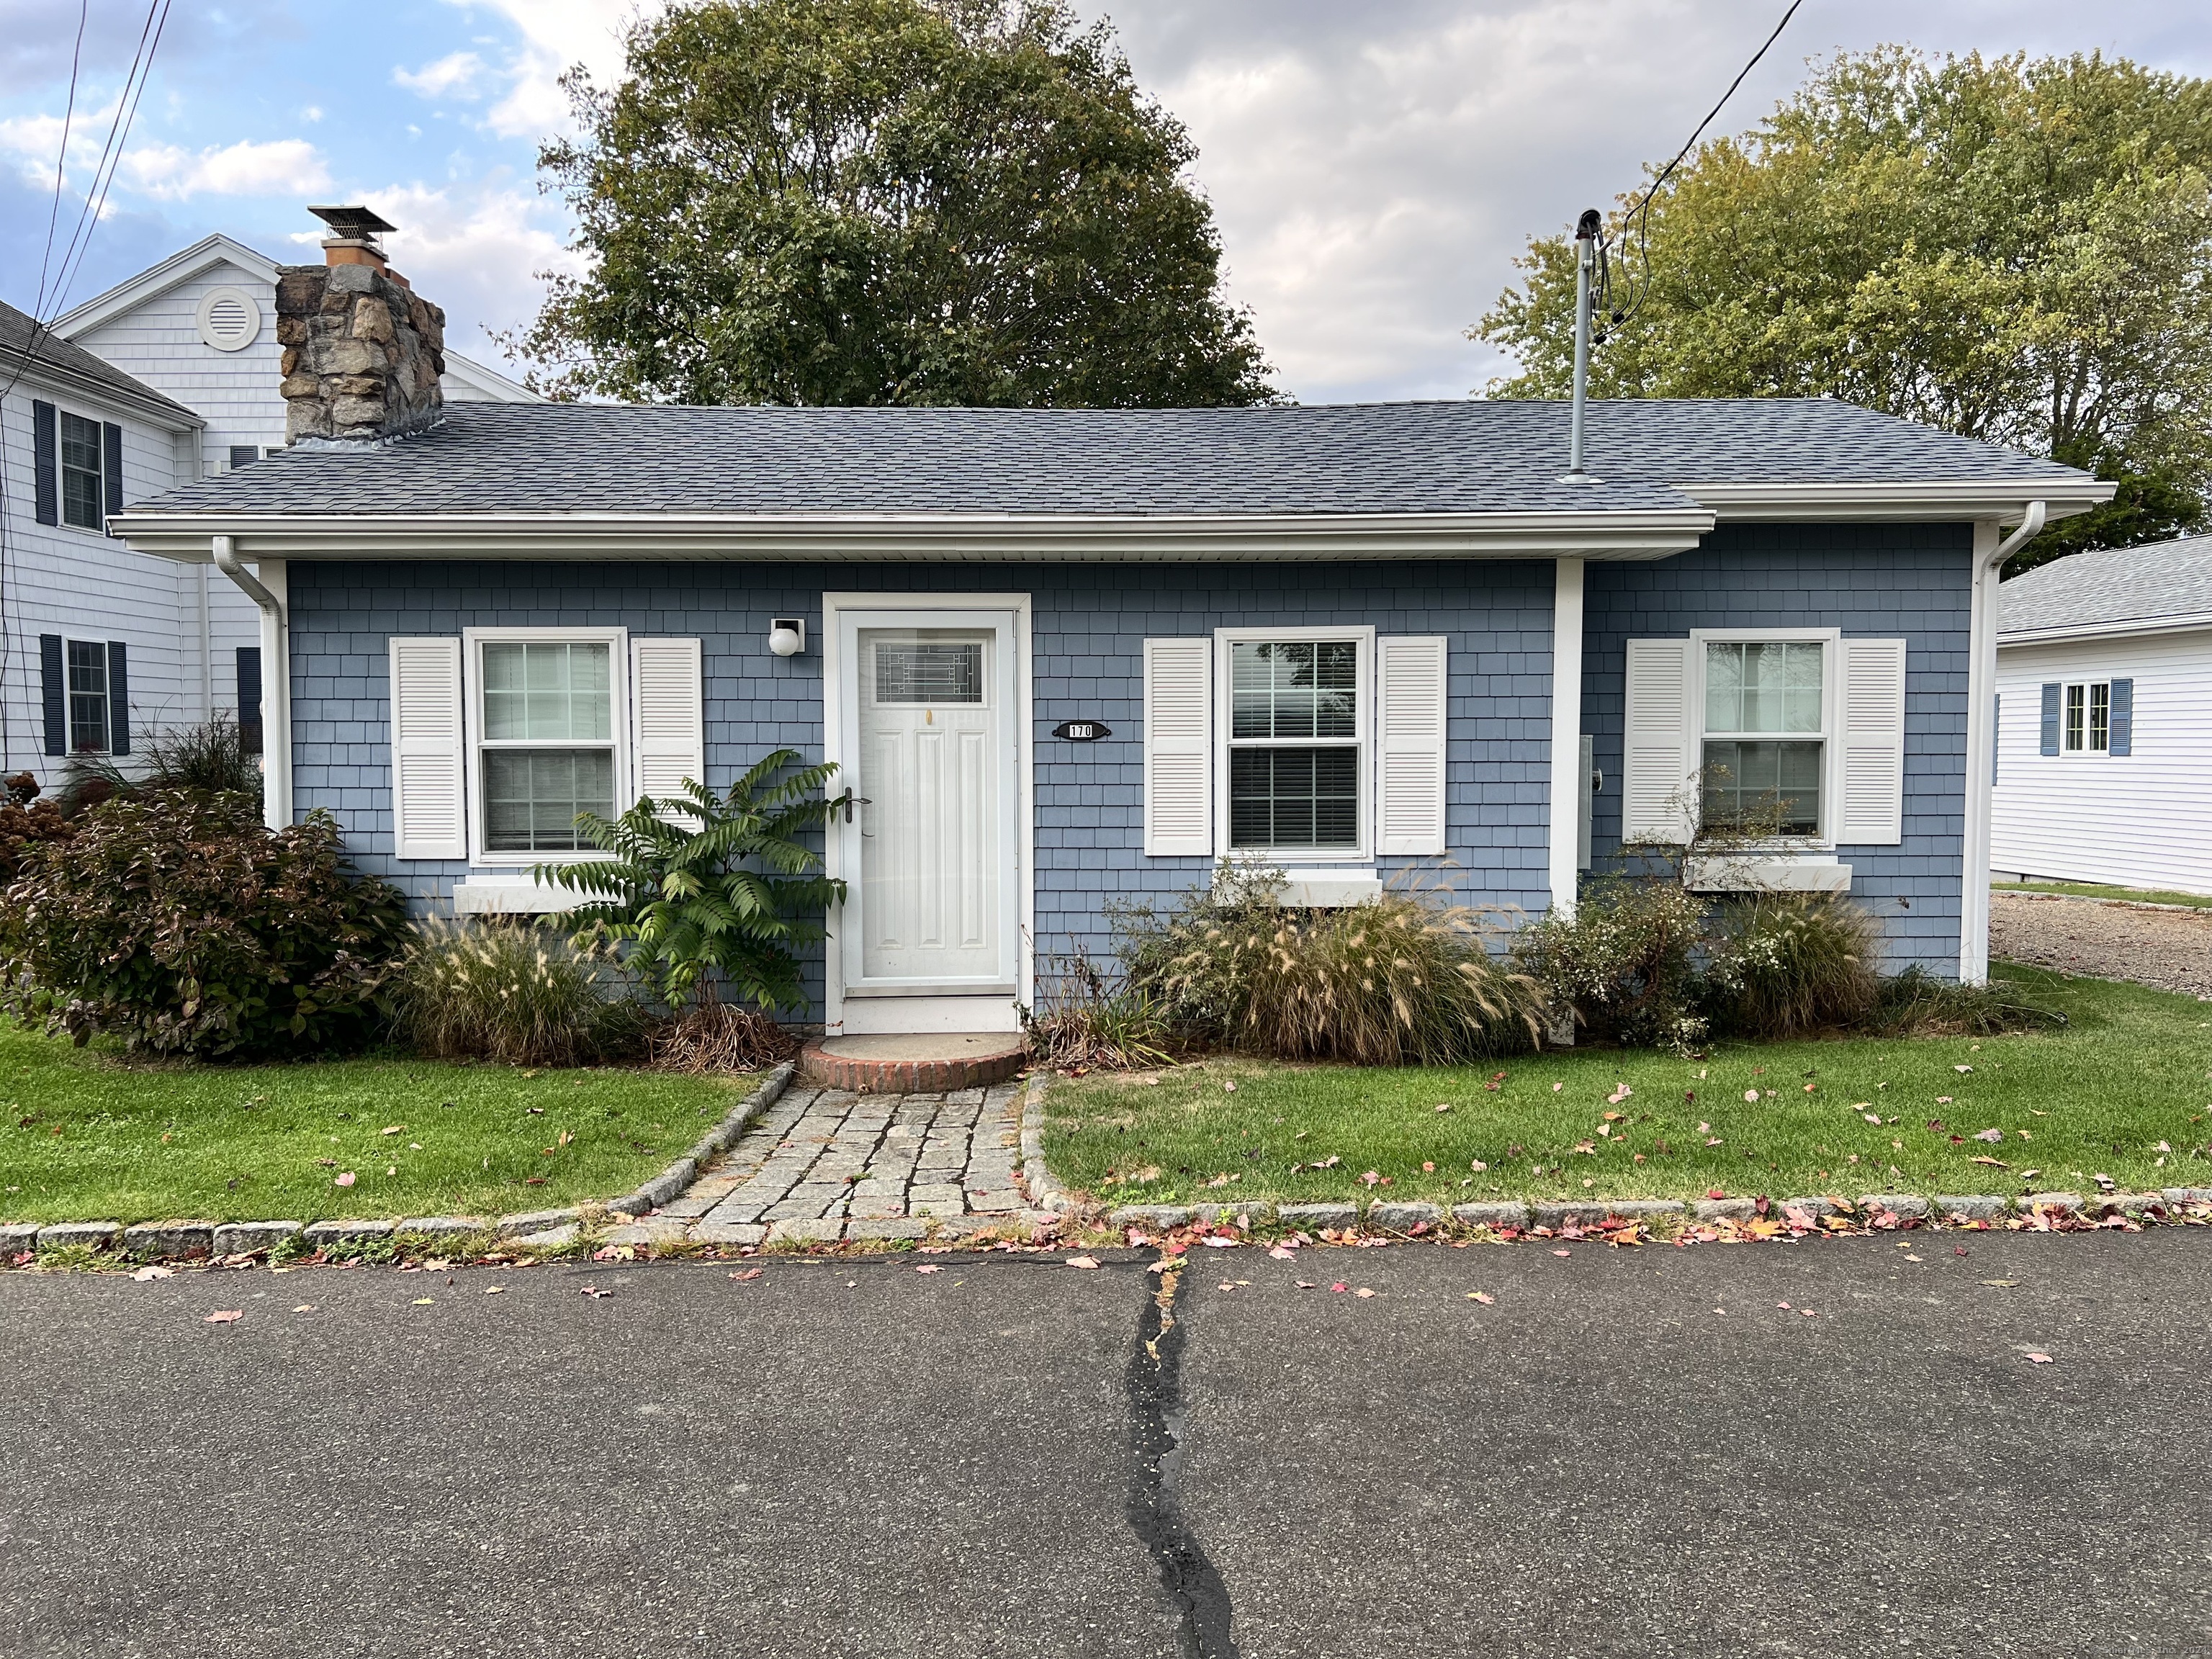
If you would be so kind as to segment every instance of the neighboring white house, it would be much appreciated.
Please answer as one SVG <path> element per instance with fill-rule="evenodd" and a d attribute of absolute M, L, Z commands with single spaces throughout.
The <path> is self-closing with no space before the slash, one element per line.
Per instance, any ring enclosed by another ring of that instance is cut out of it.
<path fill-rule="evenodd" d="M 1998 743 L 1991 867 L 2005 875 L 2212 893 L 2212 536 L 2153 545 L 2072 555 L 2001 586 Z"/>
<path fill-rule="evenodd" d="M 56 318 L 51 331 L 195 414 L 204 422 L 177 481 L 217 474 L 250 464 L 285 444 L 285 418 L 275 324 L 276 261 L 228 237 L 216 234 Z M 153 684 L 142 675 L 131 690 L 141 723 L 198 720 L 218 710 L 233 712 L 251 726 L 258 721 L 260 679 L 258 613 L 229 582 L 204 566 L 187 573 L 169 616 L 179 653 L 200 666 L 155 703 Z M 441 385 L 446 402 L 538 402 L 538 394 L 492 369 L 448 350 Z M 104 602 L 96 591 L 82 597 L 95 610 Z M 133 617 L 152 623 L 134 596 Z M 19 417 L 10 440 L 28 430 Z M 153 573 L 164 584 L 174 580 L 168 571 Z M 21 766 L 11 742 L 9 765 Z"/>
<path fill-rule="evenodd" d="M 28 771 L 49 783 L 71 749 L 127 752 L 132 731 L 150 722 L 194 717 L 204 706 L 210 666 L 201 632 L 180 626 L 204 592 L 199 572 L 131 551 L 106 531 L 107 514 L 198 477 L 204 422 L 198 414 L 73 344 L 43 332 L 25 313 L 0 304 L 0 771 Z"/>

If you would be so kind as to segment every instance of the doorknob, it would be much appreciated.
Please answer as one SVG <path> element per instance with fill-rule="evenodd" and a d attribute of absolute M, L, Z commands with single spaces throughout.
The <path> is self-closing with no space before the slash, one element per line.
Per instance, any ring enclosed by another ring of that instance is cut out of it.
<path fill-rule="evenodd" d="M 831 802 L 833 809 L 842 807 L 844 822 L 848 824 L 854 823 L 854 809 L 855 805 L 872 805 L 872 801 L 868 798 L 857 797 L 849 786 L 842 795 Z"/>

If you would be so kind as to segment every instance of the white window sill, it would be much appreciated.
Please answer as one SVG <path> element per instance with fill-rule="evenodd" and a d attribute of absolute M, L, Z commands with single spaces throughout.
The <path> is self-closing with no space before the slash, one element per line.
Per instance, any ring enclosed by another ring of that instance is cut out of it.
<path fill-rule="evenodd" d="M 507 879 L 471 878 L 456 884 L 452 893 L 454 915 L 538 915 L 565 912 L 585 902 L 588 896 L 562 889 L 542 886 L 523 876 Z"/>
<path fill-rule="evenodd" d="M 1380 896 L 1383 884 L 1371 869 L 1285 870 L 1279 901 L 1288 907 L 1318 908 L 1351 908 Z"/>
<path fill-rule="evenodd" d="M 1738 854 L 1692 856 L 1685 865 L 1685 884 L 1690 891 L 1713 893 L 1760 892 L 1849 893 L 1853 870 L 1832 854 L 1751 852 Z"/>

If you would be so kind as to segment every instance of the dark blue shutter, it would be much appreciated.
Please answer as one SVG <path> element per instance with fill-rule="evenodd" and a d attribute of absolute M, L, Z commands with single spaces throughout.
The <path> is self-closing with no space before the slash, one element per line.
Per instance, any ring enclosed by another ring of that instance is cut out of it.
<path fill-rule="evenodd" d="M 2108 755 L 2114 757 L 2129 757 L 2131 752 L 2132 723 L 2132 678 L 2115 678 L 2110 682 L 2108 739 Z"/>
<path fill-rule="evenodd" d="M 2056 683 L 2046 683 L 2041 685 L 2041 708 L 2040 755 L 2056 757 L 2060 752 L 2062 686 Z"/>
<path fill-rule="evenodd" d="M 37 523 L 57 526 L 60 524 L 60 506 L 58 414 L 55 405 L 41 401 L 33 402 L 35 514 Z"/>
<path fill-rule="evenodd" d="M 263 749 L 261 654 L 258 646 L 236 648 L 237 714 L 242 745 L 247 754 L 260 754 Z"/>
<path fill-rule="evenodd" d="M 56 634 L 40 635 L 41 685 L 46 754 L 61 757 L 68 754 L 66 686 L 63 638 Z"/>
<path fill-rule="evenodd" d="M 131 752 L 129 692 L 127 666 L 127 645 L 120 641 L 110 641 L 107 647 L 107 678 L 110 722 L 110 752 L 116 756 L 126 756 Z"/>
<path fill-rule="evenodd" d="M 104 472 L 103 511 L 110 516 L 122 512 L 124 505 L 123 428 L 116 423 L 103 423 L 103 453 Z"/>

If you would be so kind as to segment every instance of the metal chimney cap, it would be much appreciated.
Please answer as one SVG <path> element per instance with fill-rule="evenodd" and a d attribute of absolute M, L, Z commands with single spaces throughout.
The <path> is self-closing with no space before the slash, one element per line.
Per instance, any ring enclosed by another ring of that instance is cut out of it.
<path fill-rule="evenodd" d="M 398 228 L 364 205 L 310 205 L 307 210 L 324 221 L 337 236 L 349 239 L 371 240 L 376 235 L 394 231 Z"/>

